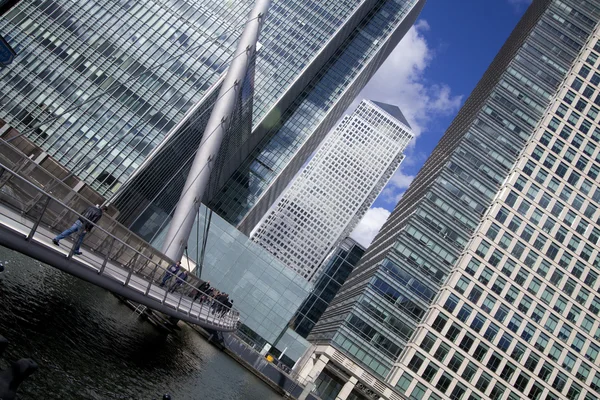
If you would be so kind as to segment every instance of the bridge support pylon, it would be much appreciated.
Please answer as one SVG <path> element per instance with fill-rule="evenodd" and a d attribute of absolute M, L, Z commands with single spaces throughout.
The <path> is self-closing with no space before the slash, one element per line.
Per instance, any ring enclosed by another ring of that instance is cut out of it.
<path fill-rule="evenodd" d="M 176 261 L 181 259 L 189 238 L 196 214 L 198 210 L 205 191 L 208 185 L 212 169 L 210 164 L 214 165 L 223 140 L 231 121 L 237 98 L 246 74 L 249 62 L 255 53 L 261 28 L 268 11 L 270 0 L 256 0 L 255 4 L 240 38 L 234 57 L 221 87 L 219 95 L 205 129 L 201 144 L 194 159 L 179 201 L 177 205 L 165 239 L 162 251 L 168 257 Z"/>

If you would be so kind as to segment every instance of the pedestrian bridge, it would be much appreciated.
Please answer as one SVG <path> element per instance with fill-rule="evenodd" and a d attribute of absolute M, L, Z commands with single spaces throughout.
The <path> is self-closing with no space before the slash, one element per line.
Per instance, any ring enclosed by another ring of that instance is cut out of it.
<path fill-rule="evenodd" d="M 196 325 L 218 331 L 236 331 L 239 321 L 239 312 L 233 308 L 224 314 L 212 312 L 211 305 L 215 300 L 210 298 L 206 301 L 192 300 L 200 280 L 190 273 L 187 281 L 173 293 L 159 286 L 168 266 L 174 264 L 171 260 L 109 216 L 105 214 L 92 231 L 86 234 L 82 247 L 83 255 L 73 256 L 74 240 L 63 239 L 59 248 L 52 243 L 52 238 L 70 226 L 91 203 L 60 180 L 38 165 L 13 146 L 0 139 L 0 245 L 7 247 L 155 310 Z"/>

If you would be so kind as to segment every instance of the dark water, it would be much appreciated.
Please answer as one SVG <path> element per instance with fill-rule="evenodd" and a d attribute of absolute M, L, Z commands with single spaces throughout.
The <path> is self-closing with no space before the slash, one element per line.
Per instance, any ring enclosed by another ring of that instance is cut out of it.
<path fill-rule="evenodd" d="M 281 398 L 262 382 L 224 354 L 209 344 L 193 330 L 181 324 L 183 330 L 176 335 L 167 335 L 159 332 L 149 324 L 137 319 L 129 309 L 108 292 L 19 254 L 0 247 L 0 261 L 8 260 L 7 270 L 0 284 L 0 334 L 10 340 L 9 350 L 0 361 L 0 368 L 6 367 L 6 360 L 15 360 L 22 357 L 32 357 L 40 366 L 39 371 L 23 384 L 19 392 L 22 399 L 158 399 L 168 391 L 174 400 L 193 399 L 221 399 L 268 400 Z"/>

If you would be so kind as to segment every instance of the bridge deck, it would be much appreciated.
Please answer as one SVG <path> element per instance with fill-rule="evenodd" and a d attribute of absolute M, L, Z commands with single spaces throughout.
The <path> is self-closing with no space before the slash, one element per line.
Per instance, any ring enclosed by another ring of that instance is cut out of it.
<path fill-rule="evenodd" d="M 187 322 L 215 330 L 232 331 L 237 329 L 239 312 L 233 308 L 223 315 L 212 311 L 211 304 L 220 304 L 213 299 L 202 302 L 191 297 L 197 292 L 195 287 L 185 282 L 173 293 L 158 285 L 172 261 L 108 217 L 103 217 L 93 230 L 86 235 L 81 249 L 84 254 L 73 256 L 73 241 L 65 238 L 58 247 L 51 242 L 53 238 L 77 219 L 80 215 L 56 197 L 59 193 L 80 210 L 86 205 L 79 195 L 55 180 L 43 185 L 52 188 L 48 193 L 21 174 L 7 168 L 4 163 L 0 163 L 0 245 L 10 248 L 151 308 Z M 30 160 L 24 159 L 25 164 L 29 164 Z M 173 276 L 169 284 L 176 280 Z M 77 233 L 71 237 L 76 240 Z M 39 180 L 30 179 L 38 184 Z M 194 277 L 194 284 L 199 281 Z"/>

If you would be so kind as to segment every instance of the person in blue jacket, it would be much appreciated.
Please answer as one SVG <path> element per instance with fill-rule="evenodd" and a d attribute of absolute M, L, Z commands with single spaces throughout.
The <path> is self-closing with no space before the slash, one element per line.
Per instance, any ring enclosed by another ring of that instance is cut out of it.
<path fill-rule="evenodd" d="M 177 274 L 181 268 L 181 263 L 179 260 L 178 262 L 170 266 L 167 270 L 159 287 L 163 287 L 172 277 L 177 275 Z"/>

